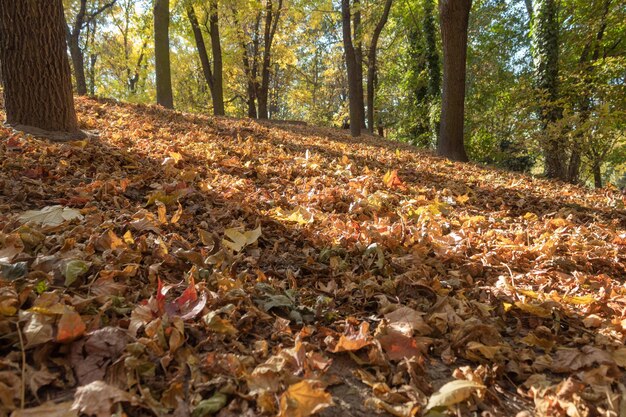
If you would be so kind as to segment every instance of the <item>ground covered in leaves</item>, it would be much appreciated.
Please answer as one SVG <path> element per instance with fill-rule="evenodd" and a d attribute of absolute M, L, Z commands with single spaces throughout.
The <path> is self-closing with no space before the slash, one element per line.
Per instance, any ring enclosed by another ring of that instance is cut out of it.
<path fill-rule="evenodd" d="M 0 416 L 220 416 L 370 416 L 375 415 L 626 416 L 626 218 L 623 195 L 617 190 L 586 191 L 581 188 L 439 159 L 407 146 L 368 136 L 354 141 L 343 131 L 290 124 L 203 117 L 149 107 L 80 99 L 77 104 L 83 128 L 100 130 L 99 139 L 61 144 L 38 140 L 0 128 Z"/>

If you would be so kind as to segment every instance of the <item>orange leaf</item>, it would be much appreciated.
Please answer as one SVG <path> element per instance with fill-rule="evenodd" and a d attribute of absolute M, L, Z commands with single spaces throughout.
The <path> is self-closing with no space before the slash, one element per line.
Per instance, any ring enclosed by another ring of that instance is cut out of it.
<path fill-rule="evenodd" d="M 58 323 L 57 342 L 64 343 L 70 342 L 82 336 L 85 332 L 86 326 L 79 314 L 70 310 L 62 315 Z"/>
<path fill-rule="evenodd" d="M 351 329 L 349 329 L 347 333 L 343 335 L 341 335 L 339 340 L 335 347 L 330 352 L 356 351 L 372 343 L 369 337 L 369 323 L 364 322 L 360 325 L 358 333 Z"/>

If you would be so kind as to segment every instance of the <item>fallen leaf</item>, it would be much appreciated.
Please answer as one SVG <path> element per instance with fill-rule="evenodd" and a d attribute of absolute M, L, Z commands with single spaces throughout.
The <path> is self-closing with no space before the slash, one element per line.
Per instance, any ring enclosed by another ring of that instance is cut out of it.
<path fill-rule="evenodd" d="M 359 328 L 358 332 L 349 327 L 346 333 L 341 335 L 337 344 L 329 351 L 334 352 L 355 351 L 371 344 L 371 339 L 369 333 L 369 322 L 362 322 Z"/>
<path fill-rule="evenodd" d="M 485 386 L 476 382 L 465 380 L 455 380 L 445 384 L 436 392 L 430 397 L 425 409 L 426 411 L 437 407 L 447 407 L 464 401 L 471 397 L 472 394 L 478 391 L 486 388 Z"/>
<path fill-rule="evenodd" d="M 236 228 L 226 229 L 224 232 L 225 237 L 222 241 L 222 244 L 235 252 L 240 252 L 244 247 L 249 245 L 255 243 L 261 235 L 261 226 L 260 226 L 253 230 L 241 232 L 241 230 Z"/>
<path fill-rule="evenodd" d="M 209 416 L 216 413 L 226 406 L 228 398 L 225 394 L 219 392 L 214 394 L 211 398 L 204 400 L 200 401 L 191 414 L 192 417 L 204 417 Z"/>
<path fill-rule="evenodd" d="M 289 386 L 285 393 L 280 397 L 280 406 L 279 417 L 307 417 L 316 413 L 333 404 L 332 396 L 319 386 L 318 382 L 310 380 L 304 380 Z"/>
<path fill-rule="evenodd" d="M 103 381 L 95 381 L 87 385 L 79 387 L 76 391 L 71 409 L 87 415 L 94 415 L 97 417 L 110 417 L 113 405 L 122 402 L 129 402 L 135 406 L 138 402 L 132 395 L 113 386 L 109 385 Z"/>
<path fill-rule="evenodd" d="M 31 222 L 45 226 L 55 227 L 72 220 L 77 219 L 84 219 L 79 210 L 74 209 L 57 205 L 54 206 L 47 206 L 40 210 L 30 210 L 21 214 L 18 218 L 22 223 Z"/>
<path fill-rule="evenodd" d="M 78 417 L 78 412 L 72 409 L 72 401 L 69 401 L 56 404 L 52 402 L 48 402 L 36 407 L 19 410 L 15 410 L 10 417 Z"/>

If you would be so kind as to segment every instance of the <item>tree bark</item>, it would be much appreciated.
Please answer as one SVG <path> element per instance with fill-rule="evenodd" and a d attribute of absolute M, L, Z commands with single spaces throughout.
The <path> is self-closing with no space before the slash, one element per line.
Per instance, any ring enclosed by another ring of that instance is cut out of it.
<path fill-rule="evenodd" d="M 186 6 L 186 12 L 191 25 L 202 69 L 205 80 L 210 90 L 212 99 L 215 101 L 214 77 L 203 36 L 202 31 L 199 25 L 193 5 L 189 2 Z"/>
<path fill-rule="evenodd" d="M 274 37 L 276 32 L 282 9 L 282 4 L 283 0 L 278 0 L 276 12 L 274 12 L 273 1 L 267 0 L 266 7 L 264 30 L 264 43 L 263 58 L 261 70 L 261 84 L 258 93 L 258 117 L 261 119 L 266 119 L 269 117 L 268 108 L 268 103 L 270 79 L 271 55 L 271 50 Z"/>
<path fill-rule="evenodd" d="M 347 71 L 350 123 L 351 136 L 356 137 L 361 136 L 361 128 L 363 123 L 361 117 L 361 113 L 359 107 L 363 105 L 362 96 L 359 105 L 358 73 L 356 56 L 354 46 L 352 42 L 351 17 L 350 6 L 350 0 L 342 0 L 341 4 L 342 8 L 342 31 Z"/>
<path fill-rule="evenodd" d="M 360 0 L 354 0 L 355 11 L 354 12 L 354 25 L 353 29 L 354 33 L 353 44 L 355 52 L 356 64 L 356 70 L 358 81 L 357 80 L 358 92 L 358 96 L 360 119 L 362 124 L 361 129 L 367 129 L 366 123 L 365 102 L 363 84 L 363 40 L 361 18 L 361 5 Z"/>
<path fill-rule="evenodd" d="M 531 28 L 531 33 L 535 78 L 535 86 L 541 96 L 540 116 L 543 130 L 547 131 L 550 125 L 562 118 L 562 111 L 556 102 L 558 98 L 558 77 L 559 71 L 558 66 L 559 52 L 558 39 L 559 25 L 557 17 L 557 0 L 535 0 Z M 546 139 L 542 145 L 545 162 L 545 175 L 549 178 L 556 178 L 566 180 L 567 174 L 566 164 L 564 159 L 565 151 L 560 135 L 555 136 L 545 135 Z"/>
<path fill-rule="evenodd" d="M 81 136 L 77 122 L 72 93 L 71 72 L 66 49 L 66 29 L 64 21 L 62 0 L 20 0 L 18 1 L 0 1 L 0 59 L 5 85 L 4 92 L 7 123 L 17 127 L 31 127 L 52 132 L 67 132 L 72 136 Z"/>
<path fill-rule="evenodd" d="M 602 188 L 603 186 L 602 176 L 601 171 L 601 164 L 599 163 L 595 163 L 592 168 L 594 177 L 594 184 L 595 188 Z"/>
<path fill-rule="evenodd" d="M 84 55 L 79 43 L 80 41 L 80 36 L 86 13 L 87 0 L 80 0 L 80 7 L 71 28 L 67 25 L 67 40 L 74 71 L 74 76 L 76 84 L 76 91 L 78 95 L 87 95 L 87 90 L 84 63 Z"/>
<path fill-rule="evenodd" d="M 209 19 L 210 25 L 210 32 L 212 52 L 213 62 L 213 82 L 214 88 L 212 94 L 214 113 L 214 115 L 225 115 L 224 97 L 223 88 L 223 66 L 221 42 L 219 27 L 218 0 L 210 0 L 210 15 Z"/>
<path fill-rule="evenodd" d="M 440 133 L 437 149 L 439 155 L 458 161 L 468 161 L 464 145 L 464 108 L 466 73 L 466 62 L 469 15 L 473 0 L 439 0 L 439 7 L 443 52 L 443 90 Z"/>
<path fill-rule="evenodd" d="M 169 0 L 155 0 L 153 9 L 154 17 L 155 70 L 156 78 L 156 88 L 157 104 L 161 105 L 167 108 L 173 109 L 173 97 L 171 79 L 170 57 L 169 52 Z"/>
<path fill-rule="evenodd" d="M 375 126 L 374 113 L 375 83 L 377 76 L 377 47 L 379 38 L 384 27 L 387 21 L 393 0 L 386 0 L 384 7 L 383 13 L 374 30 L 369 48 L 368 57 L 367 97 L 367 105 L 368 127 L 370 132 L 374 133 Z"/>

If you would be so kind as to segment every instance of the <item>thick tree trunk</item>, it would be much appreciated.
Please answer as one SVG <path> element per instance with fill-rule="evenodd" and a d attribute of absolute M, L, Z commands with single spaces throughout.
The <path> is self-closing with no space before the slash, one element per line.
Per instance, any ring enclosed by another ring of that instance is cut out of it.
<path fill-rule="evenodd" d="M 547 131 L 550 125 L 562 118 L 562 111 L 557 104 L 558 94 L 558 66 L 559 52 L 558 39 L 559 25 L 557 17 L 557 0 L 535 0 L 534 5 L 531 29 L 534 67 L 535 75 L 535 85 L 541 96 L 543 103 L 540 108 L 540 115 L 543 130 Z M 566 155 L 560 135 L 546 135 L 543 145 L 543 150 L 545 161 L 545 175 L 550 178 L 567 179 L 567 171 L 564 156 Z"/>
<path fill-rule="evenodd" d="M 356 65 L 358 96 L 360 119 L 362 124 L 361 129 L 367 129 L 366 123 L 365 102 L 363 84 L 364 77 L 363 76 L 363 39 L 361 24 L 361 7 L 360 0 L 354 0 L 355 11 L 354 12 L 354 28 L 353 26 L 354 35 L 353 46 L 355 51 Z"/>
<path fill-rule="evenodd" d="M 440 135 L 437 148 L 438 154 L 457 161 L 468 161 L 464 145 L 464 108 L 466 73 L 466 63 L 468 28 L 468 23 L 472 0 L 439 0 L 439 6 L 443 51 L 443 90 Z"/>
<path fill-rule="evenodd" d="M 167 108 L 173 108 L 173 97 L 171 79 L 170 57 L 169 52 L 169 0 L 155 0 L 154 5 L 154 32 L 155 54 L 156 93 L 157 99 L 157 103 Z"/>
<path fill-rule="evenodd" d="M 214 88 L 212 94 L 214 113 L 216 115 L 225 115 L 224 97 L 223 88 L 223 66 L 221 42 L 219 27 L 219 23 L 218 4 L 217 0 L 210 0 L 210 15 L 209 19 L 210 23 L 210 31 L 213 62 L 213 82 Z"/>
<path fill-rule="evenodd" d="M 377 76 L 377 46 L 380 35 L 387 21 L 393 0 L 386 0 L 384 7 L 383 13 L 378 22 L 373 33 L 369 49 L 368 60 L 367 94 L 367 105 L 368 127 L 370 132 L 374 133 L 375 126 L 374 113 L 375 83 Z"/>
<path fill-rule="evenodd" d="M 346 63 L 347 70 L 349 103 L 350 125 L 351 134 L 354 138 L 360 136 L 362 123 L 361 114 L 359 107 L 363 105 L 362 96 L 359 104 L 358 74 L 357 63 L 354 46 L 352 42 L 351 17 L 350 8 L 350 0 L 342 0 L 341 4 L 342 8 L 342 25 L 343 39 Z"/>
<path fill-rule="evenodd" d="M 80 136 L 72 95 L 71 72 L 66 49 L 66 29 L 64 21 L 62 0 L 20 0 L 18 1 L 0 1 L 0 59 L 5 85 L 4 92 L 7 123 L 19 127 L 34 127 L 45 131 L 66 132 Z"/>

